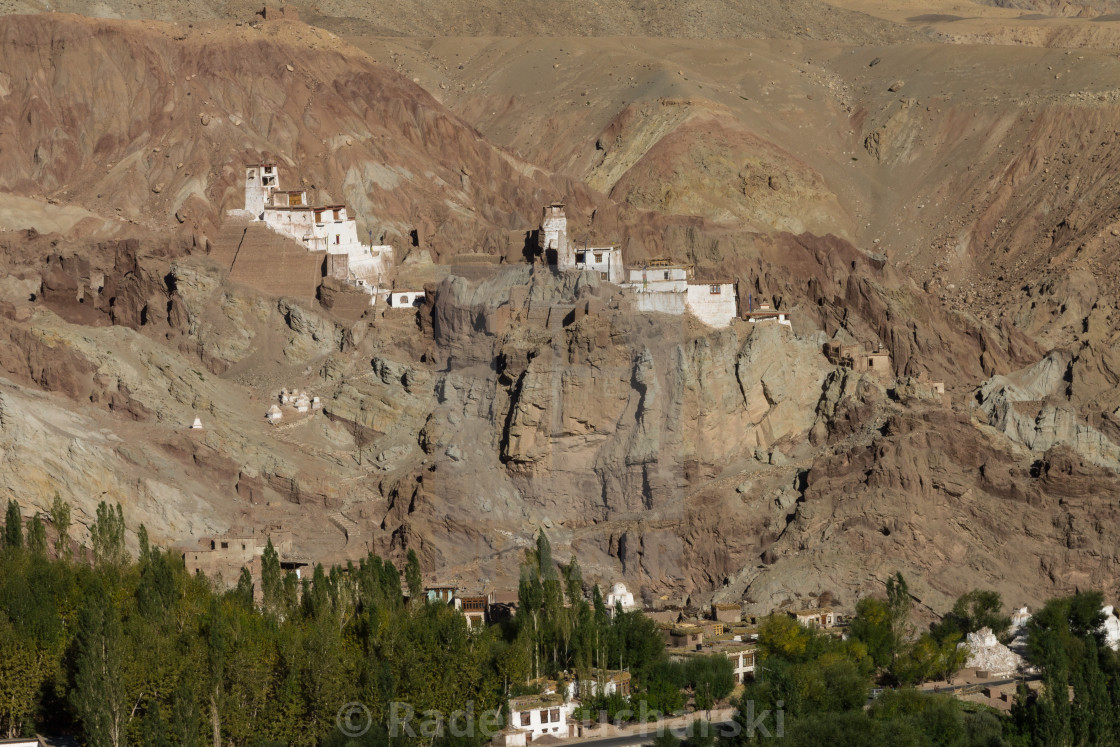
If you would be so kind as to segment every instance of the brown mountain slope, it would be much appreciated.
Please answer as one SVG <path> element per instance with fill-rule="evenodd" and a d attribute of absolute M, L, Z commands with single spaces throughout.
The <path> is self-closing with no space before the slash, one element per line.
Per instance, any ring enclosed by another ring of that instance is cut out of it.
<path fill-rule="evenodd" d="M 196 28 L 89 20 L 73 16 L 11 16 L 0 19 L 0 68 L 3 74 L 0 186 L 2 190 L 54 200 L 156 229 L 183 223 L 182 230 L 209 233 L 227 209 L 242 206 L 241 170 L 245 164 L 276 158 L 285 166 L 282 179 L 313 189 L 320 201 L 347 201 L 363 219 L 359 230 L 403 246 L 413 230 L 423 245 L 438 253 L 446 235 L 466 245 L 532 225 L 541 204 L 580 187 L 549 176 L 501 152 L 417 87 L 321 30 L 283 20 L 260 27 L 223 25 Z"/>
<path fill-rule="evenodd" d="M 513 8 L 497 0 L 478 2 L 446 0 L 436 3 L 407 0 L 390 3 L 370 3 L 347 0 L 292 0 L 285 5 L 297 10 L 306 21 L 333 31 L 391 36 L 640 36 L 694 38 L 725 38 L 800 37 L 841 40 L 858 44 L 889 43 L 914 39 L 913 33 L 895 24 L 855 11 L 840 9 L 820 0 L 753 0 L 738 2 L 731 0 L 676 0 L 670 3 L 650 3 L 637 0 L 609 3 L 580 0 L 562 3 L 528 0 Z M 124 0 L 57 0 L 48 4 L 41 0 L 0 0 L 0 13 L 37 13 L 49 10 L 108 17 L 178 21 L 222 18 L 249 21 L 261 8 L 261 3 L 248 0 L 189 0 L 185 2 Z"/>

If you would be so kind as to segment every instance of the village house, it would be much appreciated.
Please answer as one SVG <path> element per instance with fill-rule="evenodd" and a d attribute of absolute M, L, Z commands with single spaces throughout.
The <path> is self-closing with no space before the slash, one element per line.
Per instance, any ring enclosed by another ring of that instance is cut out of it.
<path fill-rule="evenodd" d="M 608 696 L 616 694 L 625 698 L 629 698 L 631 691 L 631 675 L 629 671 L 592 669 L 587 678 L 575 680 L 571 680 L 566 683 L 568 698 L 577 700 L 595 697 L 601 694 Z"/>
<path fill-rule="evenodd" d="M 509 699 L 509 724 L 511 728 L 525 733 L 528 740 L 532 741 L 547 735 L 562 739 L 574 735 L 574 724 L 568 723 L 575 706 L 574 702 L 566 699 L 555 691 L 555 685 L 541 694 L 518 697 Z"/>
<path fill-rule="evenodd" d="M 695 648 L 703 643 L 704 639 L 703 629 L 697 625 L 683 623 L 681 624 L 660 626 L 661 634 L 670 648 Z"/>
<path fill-rule="evenodd" d="M 697 656 L 722 655 L 731 661 L 736 683 L 742 684 L 754 677 L 756 665 L 757 646 L 753 643 L 733 640 L 722 640 L 695 646 L 691 648 L 669 651 L 670 660 L 681 662 Z"/>
<path fill-rule="evenodd" d="M 739 623 L 742 619 L 742 605 L 737 603 L 733 604 L 719 603 L 712 603 L 711 608 L 711 619 L 726 623 Z"/>
<path fill-rule="evenodd" d="M 486 625 L 489 621 L 489 610 L 493 600 L 493 593 L 488 593 L 477 595 L 461 595 L 456 598 L 456 606 L 466 619 L 469 628 L 474 629 Z"/>
<path fill-rule="evenodd" d="M 848 368 L 856 372 L 863 372 L 875 374 L 882 376 L 889 376 L 892 370 L 889 352 L 885 351 L 880 345 L 874 352 L 868 352 L 860 345 L 842 343 L 836 340 L 825 343 L 823 352 L 830 363 L 841 367 Z"/>
<path fill-rule="evenodd" d="M 265 417 L 272 424 L 278 423 L 283 418 L 283 414 L 279 406 L 274 404 L 269 407 Z"/>
<path fill-rule="evenodd" d="M 298 577 L 302 568 L 308 566 L 308 560 L 294 556 L 291 531 L 282 531 L 279 525 L 273 525 L 262 531 L 250 528 L 232 528 L 224 534 L 200 539 L 197 546 L 179 547 L 187 572 L 192 575 L 201 574 L 213 580 L 218 579 L 227 586 L 235 584 L 243 568 L 247 568 L 255 580 L 260 578 L 261 558 L 270 539 L 279 557 L 281 568 L 295 571 Z"/>
<path fill-rule="evenodd" d="M 439 602 L 448 605 L 452 605 L 455 601 L 458 587 L 451 585 L 432 585 L 424 588 L 424 595 L 429 603 Z"/>
<path fill-rule="evenodd" d="M 831 628 L 843 624 L 843 615 L 827 607 L 815 608 L 793 611 L 787 613 L 800 624 L 808 627 Z"/>

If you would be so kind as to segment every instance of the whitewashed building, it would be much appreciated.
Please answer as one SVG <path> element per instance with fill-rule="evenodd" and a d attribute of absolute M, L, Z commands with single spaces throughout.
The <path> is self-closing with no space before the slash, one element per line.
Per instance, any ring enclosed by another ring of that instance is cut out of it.
<path fill-rule="evenodd" d="M 625 280 L 625 269 L 622 258 L 621 250 L 617 247 L 587 247 L 575 250 L 575 268 L 584 271 L 597 272 L 602 280 L 620 285 Z"/>
<path fill-rule="evenodd" d="M 574 250 L 568 241 L 567 232 L 567 223 L 563 203 L 556 202 L 544 207 L 540 228 L 538 232 L 538 246 L 541 254 L 550 264 L 554 264 L 561 270 L 572 269 L 576 266 Z"/>
<path fill-rule="evenodd" d="M 688 283 L 686 305 L 696 317 L 709 326 L 717 328 L 727 327 L 737 315 L 737 296 L 734 283 Z"/>
<path fill-rule="evenodd" d="M 332 274 L 355 283 L 359 281 L 376 286 L 391 267 L 393 249 L 389 246 L 366 246 L 359 241 L 355 221 L 347 212 L 346 205 L 310 205 L 306 189 L 284 190 L 280 188 L 279 171 L 277 164 L 254 164 L 246 167 L 245 192 L 245 211 L 252 220 L 264 222 L 273 230 L 287 235 L 302 243 L 308 250 L 326 252 L 331 259 Z"/>
<path fill-rule="evenodd" d="M 525 733 L 530 742 L 546 735 L 562 739 L 571 736 L 570 717 L 575 707 L 575 703 L 554 692 L 527 696 L 509 699 L 509 727 Z"/>
<path fill-rule="evenodd" d="M 605 599 L 605 605 L 612 614 L 617 605 L 621 605 L 623 611 L 630 611 L 637 608 L 633 595 L 622 582 L 617 582 L 612 586 Z"/>
<path fill-rule="evenodd" d="M 425 291 L 420 290 L 391 291 L 387 297 L 387 304 L 389 308 L 397 309 L 406 308 L 417 307 L 421 305 L 426 295 Z"/>

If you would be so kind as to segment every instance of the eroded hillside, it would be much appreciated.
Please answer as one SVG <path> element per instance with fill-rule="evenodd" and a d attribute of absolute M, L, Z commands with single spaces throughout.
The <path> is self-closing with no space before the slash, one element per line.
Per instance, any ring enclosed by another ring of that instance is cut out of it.
<path fill-rule="evenodd" d="M 827 591 L 844 604 L 901 568 L 928 609 L 982 582 L 1023 603 L 1090 585 L 1117 594 L 1114 506 L 1120 465 L 1114 290 L 1120 196 L 1112 185 L 1115 58 L 1101 53 L 900 44 L 869 49 L 813 40 L 373 39 L 357 21 L 346 40 L 290 19 L 156 25 L 55 15 L 0 18 L 0 216 L 5 230 L 0 258 L 0 489 L 33 510 L 46 508 L 58 490 L 87 524 L 98 500 L 115 499 L 160 542 L 179 543 L 239 524 L 292 526 L 300 553 L 326 562 L 417 549 L 428 572 L 463 584 L 513 587 L 518 556 L 538 526 L 547 528 L 559 553 L 578 553 L 589 580 L 626 579 L 646 596 L 745 599 L 762 611 Z M 361 234 L 395 245 L 402 287 L 426 287 L 420 308 L 341 314 L 334 285 L 287 299 L 231 281 L 221 245 L 226 210 L 241 206 L 243 165 L 273 159 L 321 201 L 345 201 L 359 217 Z M 573 241 L 617 243 L 632 266 L 660 256 L 691 265 L 702 282 L 735 281 L 741 310 L 765 303 L 792 314 L 793 328 L 737 321 L 716 332 L 692 317 L 637 313 L 621 291 L 592 273 L 559 273 L 529 256 L 542 204 L 565 199 Z M 890 352 L 891 374 L 883 378 L 835 367 L 821 350 L 833 338 Z M 282 387 L 320 396 L 323 412 L 272 426 L 262 416 Z"/>

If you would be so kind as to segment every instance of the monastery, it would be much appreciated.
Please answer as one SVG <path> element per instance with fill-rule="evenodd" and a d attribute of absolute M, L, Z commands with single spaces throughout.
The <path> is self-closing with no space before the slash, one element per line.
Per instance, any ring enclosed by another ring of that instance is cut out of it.
<path fill-rule="evenodd" d="M 343 204 L 312 204 L 307 189 L 283 189 L 278 164 L 266 162 L 245 166 L 244 208 L 229 210 L 230 225 L 224 228 L 224 249 L 233 279 L 258 285 L 280 295 L 315 296 L 315 288 L 326 277 L 367 293 L 370 305 L 376 305 L 379 295 L 388 309 L 412 309 L 424 303 L 425 290 L 393 288 L 394 259 L 392 246 L 365 246 L 358 238 L 356 222 Z M 601 280 L 618 285 L 637 311 L 683 315 L 687 311 L 710 327 L 723 328 L 738 316 L 737 291 L 734 281 L 701 282 L 694 279 L 692 267 L 661 259 L 652 260 L 640 267 L 626 267 L 620 246 L 579 247 L 569 239 L 564 203 L 556 202 L 544 207 L 538 235 L 538 255 L 562 272 L 572 270 L 598 273 Z M 763 307 L 747 316 L 751 322 L 773 321 L 789 326 L 788 314 Z M 275 245 L 265 237 L 278 234 L 305 248 L 305 258 L 289 240 Z"/>
<path fill-rule="evenodd" d="M 375 302 L 377 288 L 381 287 L 392 265 L 393 251 L 391 246 L 366 246 L 358 240 L 355 218 L 349 216 L 345 205 L 311 205 L 306 189 L 281 189 L 278 166 L 272 163 L 248 165 L 245 170 L 245 206 L 243 210 L 230 210 L 229 216 L 262 223 L 272 230 L 300 242 L 309 252 L 325 254 L 324 277 L 331 277 L 361 288 L 371 296 L 371 305 Z"/>
<path fill-rule="evenodd" d="M 633 298 L 637 311 L 683 315 L 686 309 L 707 325 L 718 328 L 725 327 L 738 315 L 736 286 L 733 282 L 693 282 L 692 266 L 675 264 L 667 260 L 652 260 L 641 268 L 627 268 L 623 262 L 621 249 L 615 246 L 578 248 L 568 240 L 566 217 L 563 204 L 558 202 L 545 206 L 538 235 L 538 245 L 542 256 L 559 270 L 576 270 L 597 272 L 602 280 L 620 285 Z M 789 323 L 784 314 L 782 323 Z"/>

